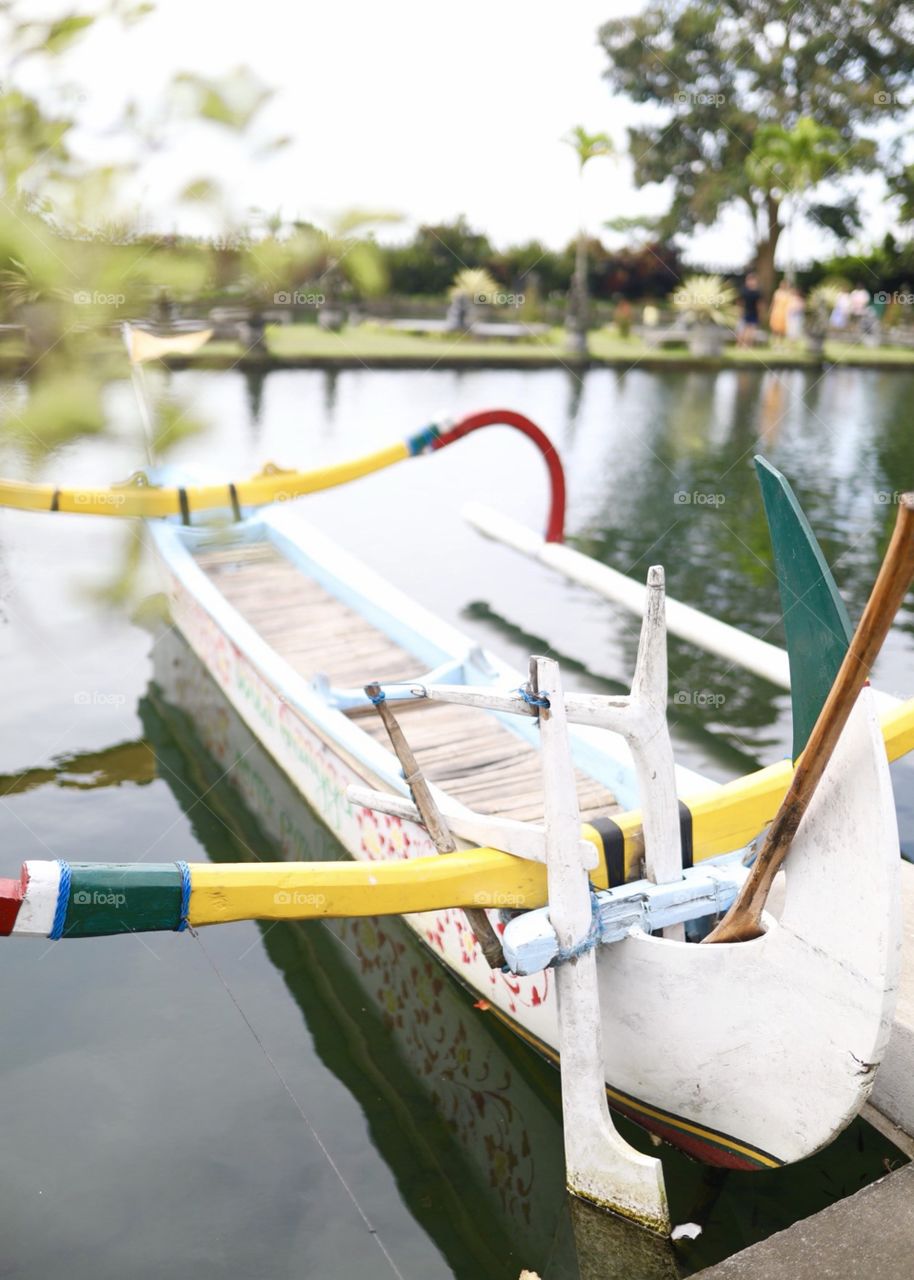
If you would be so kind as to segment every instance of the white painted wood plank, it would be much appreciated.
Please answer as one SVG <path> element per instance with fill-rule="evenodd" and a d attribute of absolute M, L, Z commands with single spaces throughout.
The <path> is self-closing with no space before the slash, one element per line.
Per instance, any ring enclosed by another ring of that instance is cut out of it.
<path fill-rule="evenodd" d="M 453 833 L 466 841 L 470 841 L 479 846 L 499 849 L 521 858 L 541 862 L 546 861 L 546 832 L 542 825 L 518 822 L 498 817 L 469 812 L 450 803 L 444 792 L 436 792 L 436 800 Z M 412 821 L 420 821 L 420 816 L 414 804 L 405 798 L 351 785 L 346 791 L 350 803 Z M 590 841 L 578 840 L 581 866 L 588 870 L 595 869 L 599 860 L 596 849 Z"/>
<path fill-rule="evenodd" d="M 13 928 L 13 934 L 46 937 L 50 934 L 56 913 L 60 883 L 60 864 L 56 861 L 27 861 L 25 865 L 28 876 L 28 885 Z"/>
<path fill-rule="evenodd" d="M 562 576 L 588 588 L 639 616 L 643 614 L 644 604 L 641 584 L 611 568 L 564 545 L 546 542 L 541 536 L 505 515 L 479 503 L 468 503 L 462 510 L 463 517 L 481 533 L 559 572 Z M 713 653 L 786 689 L 790 687 L 789 664 L 786 651 L 750 635 L 681 602 L 667 600 L 667 622 L 671 632 L 704 650 Z"/>

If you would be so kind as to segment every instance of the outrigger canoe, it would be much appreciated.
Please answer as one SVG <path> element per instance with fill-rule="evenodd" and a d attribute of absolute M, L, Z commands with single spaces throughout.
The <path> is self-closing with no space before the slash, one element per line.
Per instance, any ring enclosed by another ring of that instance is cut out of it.
<path fill-rule="evenodd" d="M 674 767 L 666 722 L 666 637 L 662 570 L 651 570 L 632 697 L 622 700 L 563 693 L 558 663 L 536 659 L 528 678 L 400 593 L 282 505 L 231 523 L 189 524 L 185 499 L 178 499 L 183 518 L 147 526 L 166 578 L 173 619 L 237 712 L 355 861 L 352 865 L 303 863 L 122 865 L 27 862 L 18 881 L 0 882 L 0 932 L 56 938 L 196 927 L 234 920 L 401 914 L 430 950 L 494 1013 L 547 1056 L 581 1061 L 601 1043 L 600 1088 L 619 1111 L 708 1164 L 748 1170 L 795 1162 L 828 1144 L 856 1115 L 869 1093 L 889 1035 L 899 970 L 898 834 L 886 752 L 909 747 L 911 705 L 879 722 L 871 690 L 861 692 L 792 845 L 782 903 L 754 941 L 696 946 L 706 925 L 728 909 L 745 881 L 752 843 L 774 815 L 791 779 L 789 762 L 721 788 Z M 667 1212 L 654 1161 L 634 1153 L 643 1190 L 613 1192 L 606 1202 L 661 1229 Z M 562 862 L 590 871 L 591 909 L 583 918 L 569 897 L 560 908 Z M 459 847 L 441 854 L 427 814 L 414 804 L 420 772 Z M 417 771 L 406 779 L 377 706 L 395 707 Z M 573 1036 L 559 1014 L 558 988 L 568 1010 L 589 971 L 596 977 Z M 502 943 L 506 964 L 492 966 L 469 911 Z M 566 1129 L 582 1125 L 566 1093 Z M 587 1193 L 587 1168 L 575 1187 Z"/>
<path fill-rule="evenodd" d="M 378 914 L 395 907 L 439 958 L 523 1037 L 552 1057 L 559 1043 L 552 969 L 523 976 L 488 967 L 461 907 L 488 905 L 495 928 L 504 928 L 498 910 L 542 907 L 546 901 L 544 866 L 495 851 L 439 856 L 421 823 L 349 802 L 346 789 L 353 784 L 408 798 L 408 787 L 361 687 L 369 676 L 380 680 L 390 693 L 442 683 L 515 691 L 526 678 L 399 593 L 285 508 L 225 530 L 162 523 L 149 531 L 165 571 L 173 618 L 237 711 L 361 868 L 348 881 L 332 866 L 325 879 L 308 863 L 176 868 L 71 866 L 63 905 L 60 863 L 28 864 L 24 890 L 6 931 L 70 937 L 234 920 Z M 781 920 L 759 941 L 709 949 L 637 931 L 599 952 L 601 1009 L 606 1031 L 606 1079 L 613 1106 L 708 1163 L 747 1170 L 799 1160 L 829 1142 L 862 1106 L 888 1036 L 898 967 L 898 836 L 882 735 L 869 694 L 862 698 L 791 856 Z M 544 818 L 536 719 L 406 697 L 400 720 L 425 774 L 447 797 L 476 813 L 538 826 Z M 638 868 L 625 865 L 623 804 L 631 809 L 638 790 L 629 752 L 619 735 L 588 727 L 570 730 L 584 838 L 598 851 L 593 884 L 617 891 Z M 424 879 L 396 874 L 416 858 L 424 860 Z M 717 865 L 700 846 L 692 851 L 696 867 Z M 767 1085 L 773 1062 L 784 1068 L 775 1091 Z M 705 805 L 718 794 L 708 784 Z"/>

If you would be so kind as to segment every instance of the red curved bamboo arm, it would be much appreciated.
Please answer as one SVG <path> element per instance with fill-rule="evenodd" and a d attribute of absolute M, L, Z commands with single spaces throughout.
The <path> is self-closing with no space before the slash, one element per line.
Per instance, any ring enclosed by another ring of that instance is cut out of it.
<path fill-rule="evenodd" d="M 566 487 L 563 467 L 558 452 L 546 434 L 526 416 L 513 410 L 493 409 L 469 414 L 449 429 L 440 433 L 431 443 L 431 449 L 436 450 L 444 447 L 481 428 L 492 425 L 506 425 L 517 429 L 535 444 L 546 462 L 550 484 L 550 508 L 545 538 L 547 542 L 562 543 L 564 539 L 564 528 L 566 501 Z"/>

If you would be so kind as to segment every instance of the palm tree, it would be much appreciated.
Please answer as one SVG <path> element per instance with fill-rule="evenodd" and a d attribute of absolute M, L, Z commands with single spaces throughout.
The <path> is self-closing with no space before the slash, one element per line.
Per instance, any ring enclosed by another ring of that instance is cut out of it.
<path fill-rule="evenodd" d="M 572 348 L 577 356 L 587 357 L 588 303 L 587 266 L 587 238 L 582 209 L 580 226 L 576 244 L 575 267 L 569 299 L 567 325 Z M 611 157 L 616 154 L 614 142 L 605 132 L 590 133 L 578 124 L 562 140 L 576 152 L 579 165 L 579 178 L 582 185 L 585 166 L 593 159 L 601 157 Z"/>
<path fill-rule="evenodd" d="M 785 227 L 789 277 L 791 273 L 791 233 L 793 218 L 818 184 L 832 171 L 838 170 L 846 161 L 846 147 L 839 132 L 806 116 L 799 118 L 791 129 L 775 124 L 762 124 L 756 132 L 751 152 L 745 165 L 752 180 L 765 188 L 778 209 L 786 207 Z M 773 280 L 762 282 L 766 290 L 773 285 Z"/>

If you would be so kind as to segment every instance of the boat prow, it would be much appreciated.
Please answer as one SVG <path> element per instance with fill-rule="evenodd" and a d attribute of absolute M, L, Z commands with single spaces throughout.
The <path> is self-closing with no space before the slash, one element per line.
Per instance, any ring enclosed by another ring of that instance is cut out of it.
<path fill-rule="evenodd" d="M 864 690 L 799 831 L 785 869 L 786 891 L 778 918 L 766 916 L 766 934 L 752 941 L 704 947 L 637 934 L 605 950 L 600 962 L 601 1004 L 607 1027 L 607 1079 L 618 1087 L 613 1095 L 620 1108 L 637 1114 L 653 1104 L 653 1128 L 664 1131 L 664 1109 L 677 1100 L 667 1135 L 702 1160 L 735 1168 L 765 1167 L 799 1160 L 829 1143 L 858 1112 L 869 1094 L 890 1033 L 900 968 L 899 846 L 893 794 L 872 692 Z"/>

